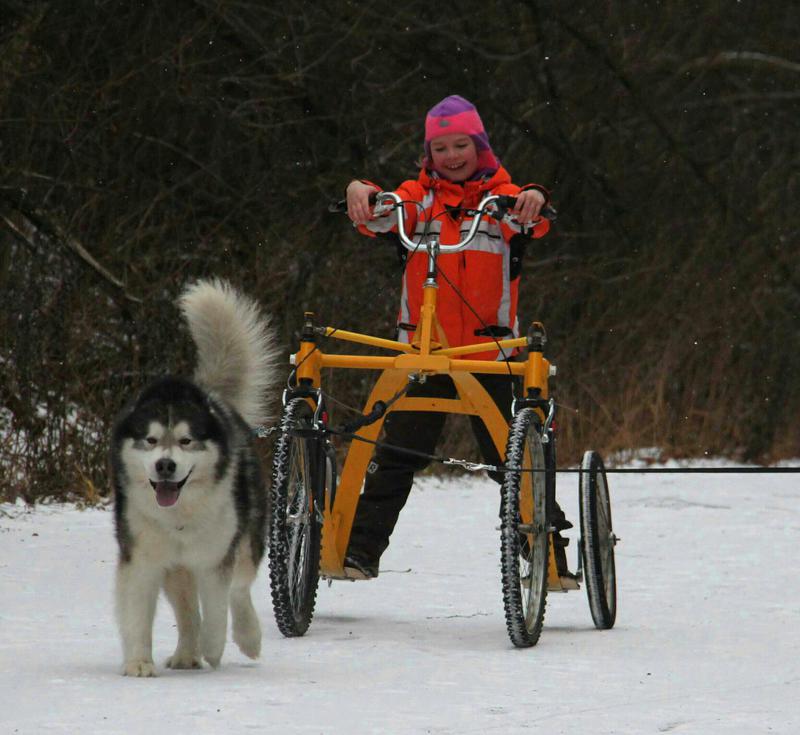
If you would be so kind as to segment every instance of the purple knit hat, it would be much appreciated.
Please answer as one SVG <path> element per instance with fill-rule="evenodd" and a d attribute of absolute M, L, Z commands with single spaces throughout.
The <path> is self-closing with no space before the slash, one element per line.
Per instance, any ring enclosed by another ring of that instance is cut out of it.
<path fill-rule="evenodd" d="M 459 95 L 452 95 L 445 98 L 428 111 L 425 123 L 425 166 L 430 167 L 432 161 L 431 142 L 435 138 L 451 134 L 468 134 L 475 144 L 478 155 L 478 167 L 472 178 L 480 178 L 486 175 L 493 175 L 501 165 L 493 152 L 481 119 L 474 105 Z"/>

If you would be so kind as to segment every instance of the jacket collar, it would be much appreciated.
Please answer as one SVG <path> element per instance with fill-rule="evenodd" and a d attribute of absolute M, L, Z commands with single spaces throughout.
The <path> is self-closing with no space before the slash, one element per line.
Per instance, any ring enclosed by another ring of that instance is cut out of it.
<path fill-rule="evenodd" d="M 420 172 L 418 180 L 421 185 L 444 195 L 454 195 L 463 200 L 477 198 L 501 184 L 511 183 L 511 177 L 505 168 L 501 166 L 491 177 L 459 183 L 452 182 L 440 176 L 436 173 L 423 168 Z"/>

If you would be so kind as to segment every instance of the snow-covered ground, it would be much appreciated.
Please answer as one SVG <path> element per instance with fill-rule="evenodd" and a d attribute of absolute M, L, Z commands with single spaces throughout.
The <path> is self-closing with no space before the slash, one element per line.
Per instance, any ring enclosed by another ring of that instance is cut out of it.
<path fill-rule="evenodd" d="M 282 639 L 273 621 L 265 568 L 256 585 L 256 602 L 265 632 L 262 660 L 251 663 L 230 642 L 219 671 L 164 672 L 156 679 L 131 679 L 120 676 L 120 653 L 111 604 L 115 553 L 110 511 L 51 506 L 28 512 L 18 506 L 0 506 L 0 733 L 148 733 L 431 733 L 699 733 L 799 733 L 800 729 L 800 493 L 797 475 L 609 475 L 616 533 L 623 539 L 617 549 L 619 609 L 614 630 L 594 630 L 584 591 L 549 596 L 544 632 L 536 648 L 515 650 L 506 635 L 500 591 L 496 485 L 475 477 L 444 481 L 426 477 L 417 485 L 401 518 L 379 580 L 320 586 L 315 620 L 304 638 Z M 169 607 L 162 601 L 155 626 L 155 651 L 159 664 L 172 652 L 176 636 Z M 558 494 L 574 520 L 577 501 L 576 476 L 561 475 Z"/>

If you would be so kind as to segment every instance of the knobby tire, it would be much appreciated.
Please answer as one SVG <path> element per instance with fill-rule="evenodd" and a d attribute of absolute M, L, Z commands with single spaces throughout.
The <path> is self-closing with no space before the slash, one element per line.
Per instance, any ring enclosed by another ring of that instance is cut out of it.
<path fill-rule="evenodd" d="M 549 540 L 547 525 L 548 514 L 544 455 L 538 414 L 531 408 L 524 408 L 514 417 L 510 427 L 506 451 L 506 468 L 531 469 L 535 472 L 506 472 L 501 489 L 501 569 L 503 596 L 507 629 L 512 643 L 519 648 L 534 646 L 540 637 L 544 619 L 548 580 Z M 534 509 L 531 524 L 522 524 L 522 508 Z"/>
<path fill-rule="evenodd" d="M 269 530 L 269 559 L 271 592 L 275 619 L 281 633 L 288 637 L 302 636 L 307 630 L 313 617 L 318 584 L 321 543 L 321 523 L 314 504 L 313 490 L 317 485 L 319 471 L 325 472 L 325 466 L 319 462 L 316 440 L 310 438 L 293 436 L 290 429 L 310 429 L 313 414 L 309 405 L 304 398 L 294 398 L 285 407 L 281 421 L 279 438 L 275 448 L 272 471 L 271 502 L 271 514 Z"/>

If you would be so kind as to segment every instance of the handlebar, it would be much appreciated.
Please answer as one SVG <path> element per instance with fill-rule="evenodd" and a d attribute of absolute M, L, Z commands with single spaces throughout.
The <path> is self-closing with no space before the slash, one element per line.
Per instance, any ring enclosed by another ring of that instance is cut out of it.
<path fill-rule="evenodd" d="M 516 204 L 516 197 L 505 195 L 489 195 L 483 198 L 476 210 L 469 210 L 473 217 L 472 223 L 466 237 L 457 244 L 447 245 L 438 244 L 439 251 L 443 253 L 456 253 L 465 249 L 475 236 L 481 223 L 481 218 L 487 214 L 498 220 L 502 219 Z M 395 210 L 397 218 L 399 239 L 406 249 L 413 251 L 418 250 L 419 244 L 412 241 L 406 234 L 402 199 L 393 192 L 379 192 L 375 194 L 376 203 L 374 214 L 381 214 L 387 211 Z M 546 219 L 554 220 L 557 212 L 551 207 L 546 205 L 539 214 Z M 491 215 L 488 210 L 493 206 L 495 212 Z"/>
<path fill-rule="evenodd" d="M 468 211 L 474 216 L 472 224 L 464 240 L 454 245 L 438 245 L 439 251 L 445 253 L 452 253 L 459 252 L 465 248 L 474 237 L 479 227 L 481 218 L 485 215 L 491 216 L 498 221 L 502 219 L 516 206 L 517 198 L 509 195 L 489 195 L 482 200 L 477 209 Z M 369 203 L 375 205 L 374 214 L 382 214 L 393 210 L 397 213 L 399 239 L 406 249 L 413 251 L 418 249 L 420 243 L 414 243 L 406 234 L 403 213 L 403 203 L 399 195 L 392 192 L 374 192 L 369 195 Z M 540 217 L 554 222 L 558 214 L 551 205 L 545 205 L 540 212 Z M 334 213 L 347 213 L 346 201 L 342 200 L 329 205 L 328 211 Z M 494 209 L 493 213 L 487 211 L 490 207 Z"/>

